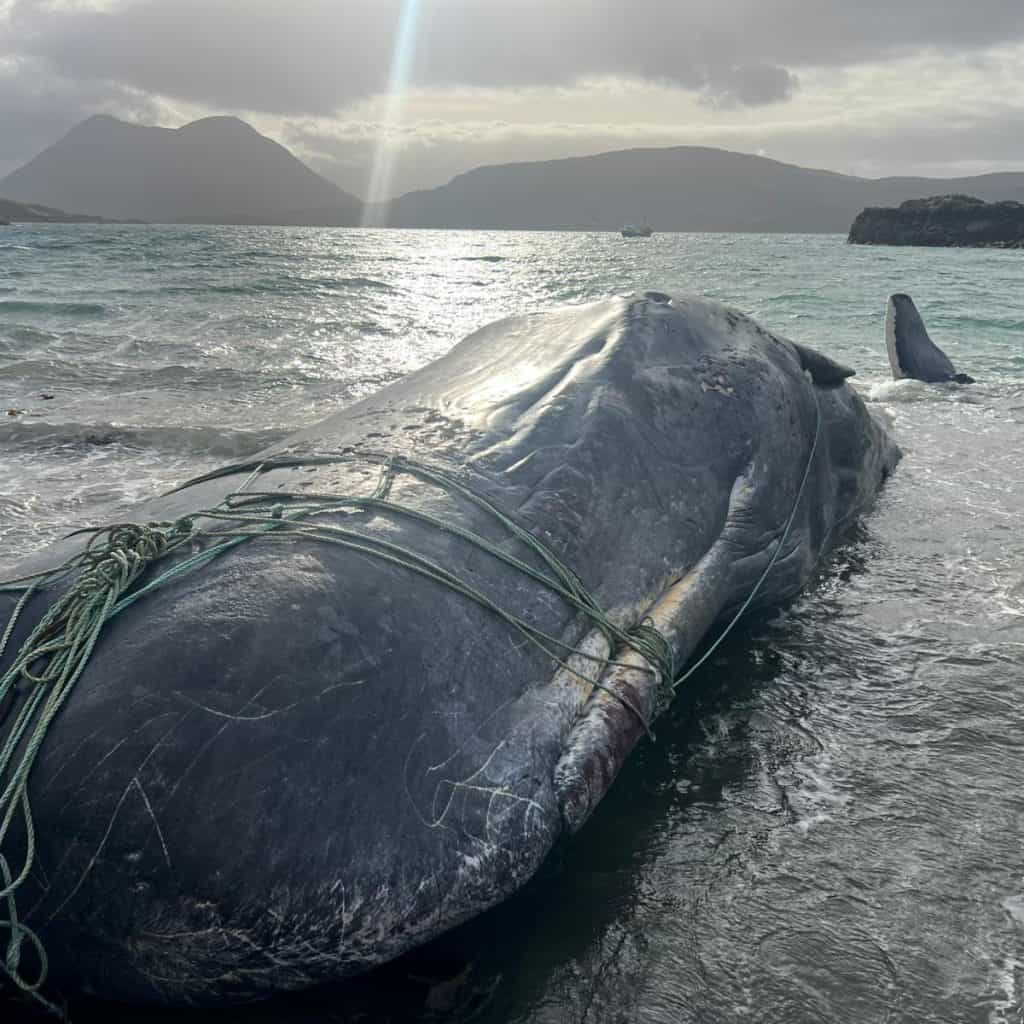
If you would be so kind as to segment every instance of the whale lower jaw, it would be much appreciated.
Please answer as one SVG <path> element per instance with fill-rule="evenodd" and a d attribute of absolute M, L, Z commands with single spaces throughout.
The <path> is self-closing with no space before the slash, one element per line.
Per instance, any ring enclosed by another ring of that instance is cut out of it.
<path fill-rule="evenodd" d="M 554 770 L 555 794 L 560 806 L 564 826 L 570 834 L 580 829 L 614 781 L 637 743 L 645 734 L 661 709 L 663 687 L 668 686 L 637 651 L 630 649 L 616 653 L 615 663 L 605 670 L 568 737 L 566 747 Z M 717 617 L 722 605 L 723 560 L 714 547 L 696 567 L 668 589 L 648 610 L 644 618 L 664 635 L 678 655 L 688 656 Z"/>
<path fill-rule="evenodd" d="M 580 829 L 616 778 L 631 753 L 664 706 L 664 699 L 675 680 L 663 680 L 641 653 L 629 648 L 618 651 L 593 688 L 566 740 L 565 749 L 554 769 L 554 788 L 565 829 L 571 834 Z M 641 620 L 657 629 L 668 640 L 677 666 L 685 664 L 728 603 L 732 586 L 732 550 L 723 533 L 693 568 L 669 586 L 645 611 Z M 740 516 L 753 497 L 747 473 L 734 481 L 726 523 Z M 586 639 L 591 644 L 603 643 L 602 658 L 610 657 L 607 641 L 591 636 Z"/>

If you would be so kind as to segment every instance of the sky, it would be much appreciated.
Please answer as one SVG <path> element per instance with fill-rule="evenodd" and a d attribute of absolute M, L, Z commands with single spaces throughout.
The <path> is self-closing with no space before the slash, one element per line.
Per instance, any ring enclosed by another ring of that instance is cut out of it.
<path fill-rule="evenodd" d="M 0 177 L 24 163 L 89 115 L 100 113 L 172 128 L 210 114 L 234 114 L 281 142 L 322 174 L 359 196 L 377 199 L 439 184 L 478 165 L 579 155 L 637 146 L 706 145 L 765 155 L 783 161 L 874 177 L 897 174 L 950 176 L 1024 168 L 1024 0 L 535 0 L 0 0 Z"/>

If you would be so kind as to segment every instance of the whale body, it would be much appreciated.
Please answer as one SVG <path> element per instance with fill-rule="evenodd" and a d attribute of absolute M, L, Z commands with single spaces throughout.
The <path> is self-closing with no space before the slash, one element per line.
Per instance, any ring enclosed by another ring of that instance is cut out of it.
<path fill-rule="evenodd" d="M 239 489 L 279 495 L 285 515 L 300 494 L 381 495 L 382 466 L 390 466 L 387 502 L 331 511 L 317 521 L 367 539 L 364 547 L 343 547 L 299 534 L 286 540 L 251 539 L 136 601 L 109 622 L 61 712 L 50 726 L 28 785 L 35 825 L 35 867 L 18 895 L 19 912 L 50 955 L 49 992 L 171 1005 L 228 1004 L 344 978 L 392 958 L 502 901 L 530 878 L 558 840 L 581 827 L 659 711 L 672 684 L 633 646 L 616 647 L 592 616 L 466 538 L 470 532 L 531 568 L 547 571 L 529 537 L 572 569 L 613 625 L 657 628 L 678 667 L 741 606 L 771 607 L 799 592 L 820 560 L 869 507 L 900 456 L 895 443 L 845 379 L 850 371 L 712 301 L 647 292 L 508 320 L 481 329 L 436 362 L 240 464 L 137 506 L 132 521 L 186 524 Z M 372 553 L 387 543 L 418 552 L 485 596 L 483 601 Z M 53 599 L 45 590 L 28 600 L 0 665 L 2 672 Z M 74 536 L 28 559 L 21 572 L 45 571 L 81 550 L 84 538 Z M 494 607 L 535 627 L 562 647 L 533 643 Z M 25 836 L 15 828 L 4 855 L 21 864 Z M 170 560 L 175 565 L 210 542 L 198 534 Z M 13 611 L 16 596 L 0 594 L 0 625 Z"/>
<path fill-rule="evenodd" d="M 911 297 L 903 292 L 890 295 L 887 306 L 886 327 L 886 346 L 894 380 L 909 378 L 931 383 L 951 381 L 958 383 L 974 383 L 973 378 L 957 372 L 951 361 L 933 342 Z"/>

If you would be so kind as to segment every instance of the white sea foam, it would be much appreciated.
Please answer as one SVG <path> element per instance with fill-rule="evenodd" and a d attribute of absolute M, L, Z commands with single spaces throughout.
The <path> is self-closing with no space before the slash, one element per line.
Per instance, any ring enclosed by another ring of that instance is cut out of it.
<path fill-rule="evenodd" d="M 912 379 L 905 379 L 885 381 L 872 385 L 868 391 L 868 400 L 874 402 L 905 403 L 935 401 L 935 395 L 934 386 Z"/>

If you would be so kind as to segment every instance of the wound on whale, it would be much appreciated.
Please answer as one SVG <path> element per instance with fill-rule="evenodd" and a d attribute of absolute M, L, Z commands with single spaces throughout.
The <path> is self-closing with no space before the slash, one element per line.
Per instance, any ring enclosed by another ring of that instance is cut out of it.
<path fill-rule="evenodd" d="M 579 830 L 677 689 L 696 648 L 746 610 L 774 606 L 796 594 L 845 529 L 868 510 L 900 451 L 845 378 L 850 371 L 714 302 L 650 292 L 506 320 L 481 329 L 425 368 L 260 453 L 137 506 L 124 523 L 67 538 L 20 564 L 17 581 L 0 590 L 0 622 L 9 624 L 0 656 L 0 931 L 9 983 L 30 987 L 45 976 L 41 1000 L 86 994 L 143 1004 L 212 1005 L 249 1000 L 347 977 L 387 961 L 500 902 L 530 878 L 560 838 Z"/>

